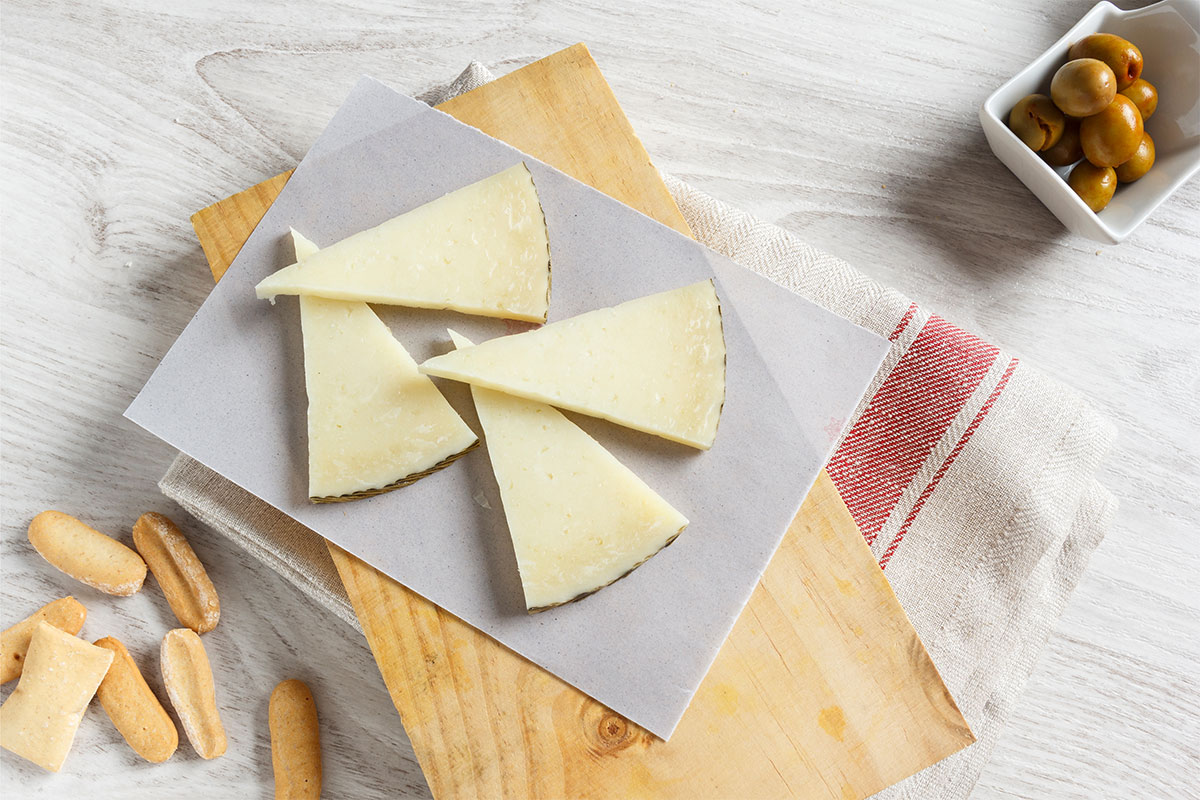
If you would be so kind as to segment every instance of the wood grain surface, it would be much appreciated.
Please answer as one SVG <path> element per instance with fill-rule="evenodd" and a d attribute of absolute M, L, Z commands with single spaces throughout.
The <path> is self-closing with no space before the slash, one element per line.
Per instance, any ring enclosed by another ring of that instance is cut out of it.
<path fill-rule="evenodd" d="M 428 602 L 386 603 L 392 614 L 377 613 L 367 605 L 404 589 L 345 553 L 336 561 L 384 674 L 404 673 L 409 679 L 388 682 L 435 797 L 454 798 L 755 798 L 860 798 L 874 793 L 941 755 L 956 751 L 974 740 L 910 625 L 890 613 L 897 602 L 865 543 L 842 534 L 854 521 L 823 472 L 669 742 L 663 742 Z"/>
<path fill-rule="evenodd" d="M 633 794 L 687 800 L 707 793 L 758 798 L 829 797 L 844 800 L 872 794 L 975 741 L 830 479 L 823 471 L 670 742 L 664 743 L 331 543 L 329 548 L 432 791 L 439 798 L 608 798 Z M 550 164 L 683 232 L 689 230 L 584 44 L 576 44 L 438 107 Z M 199 211 L 191 217 L 215 277 L 222 275 L 288 177 L 284 173 Z"/>
<path fill-rule="evenodd" d="M 1200 376 L 1199 184 L 1187 184 L 1123 245 L 1103 247 L 1070 235 L 988 151 L 974 113 L 985 96 L 1061 35 L 1093 2 L 874 0 L 852 5 L 814 2 L 502 2 L 451 0 L 394 5 L 366 0 L 320 6 L 281 0 L 179 4 L 8 0 L 0 29 L 2 240 L 0 401 L 2 623 L 22 617 L 51 597 L 73 592 L 90 608 L 85 636 L 122 636 L 157 691 L 154 651 L 173 616 L 153 587 L 120 602 L 73 586 L 31 552 L 23 535 L 29 518 L 46 507 L 74 511 L 99 528 L 123 536 L 142 510 L 179 514 L 154 488 L 172 452 L 119 416 L 208 292 L 203 254 L 185 220 L 195 209 L 294 166 L 362 72 L 412 94 L 452 77 L 472 58 L 500 74 L 585 38 L 656 164 L 707 191 L 787 228 L 1087 393 L 1123 430 L 1102 478 L 1121 498 L 1121 512 L 1043 654 L 975 794 L 976 798 L 1196 797 L 1200 644 L 1200 432 L 1193 409 Z M 213 797 L 270 796 L 266 701 L 276 681 L 295 675 L 310 684 L 320 708 L 328 797 L 425 797 L 428 792 L 366 646 L 295 589 L 224 540 L 187 528 L 222 595 L 223 622 L 205 638 L 228 717 L 230 752 L 204 763 L 184 746 L 165 766 L 140 765 L 97 709 L 90 710 L 63 774 L 49 777 L 2 756 L 0 795 L 174 797 L 199 784 Z"/>

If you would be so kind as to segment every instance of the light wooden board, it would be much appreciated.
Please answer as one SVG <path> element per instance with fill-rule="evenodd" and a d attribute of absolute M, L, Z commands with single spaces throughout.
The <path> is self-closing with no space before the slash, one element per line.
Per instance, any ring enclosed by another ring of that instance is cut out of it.
<path fill-rule="evenodd" d="M 695 797 L 699 793 L 753 797 L 864 797 L 969 744 L 974 739 L 826 474 L 822 473 L 670 743 L 656 738 L 335 546 L 329 547 L 432 790 L 439 797 Z M 578 44 L 443 105 L 442 109 L 685 232 L 687 227 L 586 48 Z M 218 279 L 289 176 L 285 173 L 196 213 L 192 221 Z"/>

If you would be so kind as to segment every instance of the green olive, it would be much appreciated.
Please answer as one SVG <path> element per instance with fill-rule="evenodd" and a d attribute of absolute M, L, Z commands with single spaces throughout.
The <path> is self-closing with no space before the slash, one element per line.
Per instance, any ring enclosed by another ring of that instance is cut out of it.
<path fill-rule="evenodd" d="M 1054 102 L 1065 114 L 1076 117 L 1086 117 L 1100 112 L 1110 104 L 1117 93 L 1116 80 L 1112 70 L 1104 62 L 1091 58 L 1080 58 L 1068 62 L 1058 69 L 1051 82 L 1051 96 Z"/>
<path fill-rule="evenodd" d="M 1115 167 L 1130 159 L 1137 150 L 1144 132 L 1144 126 L 1141 116 L 1133 102 L 1123 95 L 1117 95 L 1111 104 L 1099 113 L 1083 119 L 1080 125 L 1080 140 L 1085 157 L 1096 166 Z"/>
<path fill-rule="evenodd" d="M 1031 94 L 1019 101 L 1010 112 L 1009 126 L 1018 137 L 1033 150 L 1040 151 L 1045 150 L 1056 144 L 1062 135 L 1065 124 L 1065 119 L 1062 113 L 1049 97 L 1041 94 Z"/>
<path fill-rule="evenodd" d="M 1071 46 L 1068 51 L 1068 59 L 1091 58 L 1105 62 L 1113 71 L 1116 78 L 1118 91 L 1123 91 L 1139 78 L 1143 67 L 1143 59 L 1139 49 L 1130 42 L 1113 34 L 1097 33 L 1085 37 Z"/>
<path fill-rule="evenodd" d="M 1115 169 L 1116 178 L 1122 183 L 1131 183 L 1144 176 L 1154 164 L 1155 158 L 1155 146 L 1150 135 L 1145 133 L 1134 156 Z"/>
<path fill-rule="evenodd" d="M 1042 157 L 1048 164 L 1058 167 L 1071 165 L 1083 158 L 1083 153 L 1079 138 L 1080 120 L 1069 117 L 1066 121 L 1063 133 L 1058 142 L 1046 150 L 1042 151 Z"/>
<path fill-rule="evenodd" d="M 1130 99 L 1138 109 L 1144 121 L 1148 121 L 1156 109 L 1158 102 L 1158 94 L 1156 88 L 1146 80 L 1139 78 L 1119 93 Z"/>
<path fill-rule="evenodd" d="M 1080 162 L 1071 172 L 1067 182 L 1093 212 L 1099 212 L 1106 206 L 1113 196 L 1117 185 L 1117 178 L 1113 167 L 1098 167 L 1085 160 Z"/>

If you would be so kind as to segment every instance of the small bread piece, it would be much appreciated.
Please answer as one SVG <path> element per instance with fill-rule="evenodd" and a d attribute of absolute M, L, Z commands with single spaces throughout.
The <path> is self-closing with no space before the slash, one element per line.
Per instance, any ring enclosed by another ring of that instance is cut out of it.
<path fill-rule="evenodd" d="M 71 635 L 78 634 L 84 623 L 87 613 L 86 608 L 72 596 L 67 596 L 44 606 L 22 621 L 17 623 L 0 633 L 0 685 L 20 676 L 33 633 L 39 621 L 44 621 Z"/>
<path fill-rule="evenodd" d="M 112 637 L 104 637 L 93 644 L 113 652 L 113 661 L 97 692 L 98 699 L 115 726 L 135 752 L 149 762 L 160 763 L 167 760 L 177 750 L 178 734 L 173 722 L 149 686 L 123 643 Z"/>
<path fill-rule="evenodd" d="M 137 592 L 143 584 L 147 569 L 146 564 L 138 554 L 118 541 L 86 525 L 70 515 L 56 511 L 44 511 L 36 516 L 29 525 L 28 536 L 31 543 L 43 558 L 58 569 L 76 579 L 105 593 L 121 596 L 129 596 Z"/>
<path fill-rule="evenodd" d="M 220 604 L 215 588 L 204 567 L 178 527 L 166 515 L 150 512 L 141 516 L 133 526 L 133 539 L 136 547 L 159 584 L 172 610 L 182 624 L 200 634 L 210 631 L 217 625 L 220 615 Z"/>
<path fill-rule="evenodd" d="M 314 700 L 308 686 L 300 680 L 292 679 L 279 683 L 272 692 L 269 705 L 269 719 L 276 800 L 303 800 L 309 798 L 320 798 L 322 771 L 318 717 Z"/>
<path fill-rule="evenodd" d="M 110 651 L 94 646 L 43 621 L 39 621 L 34 630 L 20 682 L 0 709 L 0 746 L 52 772 L 60 770 L 70 749 L 83 714 L 110 666 L 113 656 Z"/>
<path fill-rule="evenodd" d="M 216 703 L 214 681 L 208 657 L 199 636 L 189 628 L 180 628 L 169 631 L 162 641 L 160 663 L 166 690 L 183 726 L 185 734 L 197 753 L 204 759 L 212 759 L 224 755 L 227 745 L 226 736 Z"/>

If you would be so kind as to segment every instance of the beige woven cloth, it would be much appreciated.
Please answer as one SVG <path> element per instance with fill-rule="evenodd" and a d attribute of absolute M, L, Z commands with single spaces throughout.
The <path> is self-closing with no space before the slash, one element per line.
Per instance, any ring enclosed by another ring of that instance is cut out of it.
<path fill-rule="evenodd" d="M 1093 477 L 1115 434 L 1114 427 L 1077 395 L 995 347 L 968 334 L 785 231 L 721 203 L 678 180 L 666 176 L 667 185 L 699 241 L 805 297 L 892 340 L 892 350 L 851 422 L 828 469 L 979 742 L 876 796 L 890 798 L 964 798 L 971 792 L 1048 636 L 1115 511 L 1115 500 Z M 242 546 L 348 624 L 359 626 L 322 538 L 185 455 L 180 455 L 159 484 L 163 492 L 200 520 Z M 493 79 L 487 70 L 475 62 L 450 85 L 421 97 L 434 104 Z"/>

